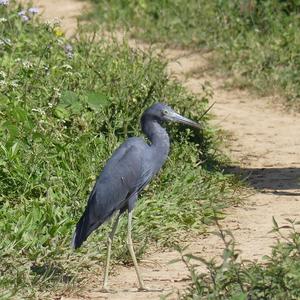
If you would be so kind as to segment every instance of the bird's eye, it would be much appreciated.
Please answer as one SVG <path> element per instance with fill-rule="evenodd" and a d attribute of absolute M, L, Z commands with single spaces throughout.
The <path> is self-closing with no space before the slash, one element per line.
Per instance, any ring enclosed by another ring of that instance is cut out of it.
<path fill-rule="evenodd" d="M 169 110 L 166 109 L 162 110 L 162 114 L 165 115 L 169 114 L 168 113 L 168 111 Z"/>

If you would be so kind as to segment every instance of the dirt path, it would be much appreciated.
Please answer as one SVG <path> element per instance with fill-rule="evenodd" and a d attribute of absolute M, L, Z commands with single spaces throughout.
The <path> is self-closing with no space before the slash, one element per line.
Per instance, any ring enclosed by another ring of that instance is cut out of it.
<path fill-rule="evenodd" d="M 169 49 L 164 52 L 170 60 L 168 68 L 171 75 L 177 78 L 191 91 L 196 94 L 201 92 L 201 84 L 206 81 L 210 82 L 214 92 L 214 98 L 217 102 L 213 109 L 216 124 L 230 133 L 228 151 L 235 163 L 231 170 L 248 176 L 248 181 L 255 191 L 242 207 L 234 207 L 227 210 L 228 215 L 221 225 L 232 230 L 234 234 L 243 259 L 259 259 L 262 255 L 270 253 L 270 247 L 275 241 L 274 236 L 268 232 L 272 229 L 272 215 L 281 224 L 286 223 L 284 219 L 288 217 L 300 219 L 300 120 L 299 115 L 291 115 L 269 103 L 271 99 L 262 99 L 240 90 L 228 90 L 224 89 L 225 79 L 215 74 L 211 76 L 203 75 L 208 63 L 204 54 Z M 187 272 L 183 264 L 179 263 L 168 265 L 167 262 L 178 257 L 178 253 L 174 251 L 152 253 L 147 258 L 148 263 L 141 263 L 146 284 L 151 287 L 162 288 L 164 292 L 150 292 L 146 293 L 136 292 L 136 276 L 133 268 L 117 267 L 115 271 L 115 276 L 111 278 L 111 288 L 118 292 L 114 294 L 103 294 L 96 290 L 100 287 L 101 278 L 85 291 L 83 296 L 78 295 L 78 298 L 109 299 L 159 299 L 161 294 L 171 294 L 168 299 L 177 299 L 177 290 L 181 290 L 189 284 Z M 32 1 L 44 7 L 44 19 L 61 16 L 65 19 L 63 25 L 71 32 L 77 23 L 74 17 L 80 14 L 85 4 L 74 0 L 48 1 Z M 204 256 L 210 257 L 220 253 L 223 245 L 213 234 L 205 238 L 201 238 L 190 241 L 190 252 Z"/>

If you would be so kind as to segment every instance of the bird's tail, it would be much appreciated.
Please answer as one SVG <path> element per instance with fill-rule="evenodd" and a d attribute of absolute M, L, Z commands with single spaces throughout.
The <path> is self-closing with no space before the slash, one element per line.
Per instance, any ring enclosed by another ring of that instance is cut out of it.
<path fill-rule="evenodd" d="M 79 248 L 82 244 L 88 237 L 91 233 L 103 223 L 101 220 L 95 221 L 91 216 L 89 212 L 89 208 L 87 207 L 76 226 L 76 229 L 73 235 L 71 245 L 72 248 L 75 249 Z"/>
<path fill-rule="evenodd" d="M 72 248 L 75 249 L 79 248 L 82 244 L 84 242 L 94 229 L 94 226 L 91 226 L 91 225 L 89 221 L 89 215 L 87 210 L 86 210 L 80 219 L 76 226 L 76 229 L 73 235 L 71 245 Z"/>

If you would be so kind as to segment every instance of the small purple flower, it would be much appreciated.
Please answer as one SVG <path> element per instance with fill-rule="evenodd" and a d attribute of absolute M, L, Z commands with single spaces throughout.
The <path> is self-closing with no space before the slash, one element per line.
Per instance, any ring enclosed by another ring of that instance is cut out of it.
<path fill-rule="evenodd" d="M 32 7 L 28 9 L 28 12 L 32 14 L 33 15 L 40 13 L 39 12 L 39 8 L 35 7 Z"/>
<path fill-rule="evenodd" d="M 23 10 L 18 13 L 18 14 L 23 22 L 28 22 L 30 19 L 30 15 L 29 17 L 26 10 Z"/>
<path fill-rule="evenodd" d="M 64 48 L 65 52 L 72 52 L 73 50 L 73 49 L 72 45 L 68 44 L 66 44 Z"/>
<path fill-rule="evenodd" d="M 21 15 L 21 17 L 22 21 L 27 22 L 29 21 L 29 17 L 25 15 Z"/>
<path fill-rule="evenodd" d="M 23 10 L 19 12 L 18 15 L 21 16 L 21 17 L 26 15 L 26 10 Z M 0 0 L 0 1 L 1 1 L 2 0 Z"/>
<path fill-rule="evenodd" d="M 0 5 L 7 6 L 8 6 L 9 2 L 9 0 L 0 0 Z"/>
<path fill-rule="evenodd" d="M 73 48 L 71 44 L 67 44 L 64 46 L 64 50 L 66 54 L 69 59 L 72 59 L 74 54 L 73 53 Z"/>

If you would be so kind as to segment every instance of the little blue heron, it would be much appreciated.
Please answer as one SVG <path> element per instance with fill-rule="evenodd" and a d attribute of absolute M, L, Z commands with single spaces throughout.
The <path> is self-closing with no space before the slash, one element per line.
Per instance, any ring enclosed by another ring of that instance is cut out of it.
<path fill-rule="evenodd" d="M 139 194 L 163 166 L 169 152 L 170 143 L 168 134 L 161 124 L 165 121 L 173 121 L 200 128 L 200 125 L 178 114 L 167 105 L 160 103 L 155 103 L 142 114 L 141 123 L 142 130 L 149 140 L 148 144 L 143 138 L 133 137 L 128 139 L 114 152 L 97 179 L 94 187 L 89 197 L 86 208 L 77 225 L 73 236 L 72 245 L 75 249 L 80 247 L 90 234 L 107 220 L 116 212 L 118 212 L 107 241 L 107 254 L 106 265 L 103 284 L 103 290 L 108 292 L 108 277 L 111 249 L 113 239 L 119 220 L 120 215 L 127 211 L 128 213 L 128 222 L 127 245 L 134 264 L 139 284 L 139 290 L 146 290 L 138 266 L 131 238 L 132 218 L 133 211 Z"/>

